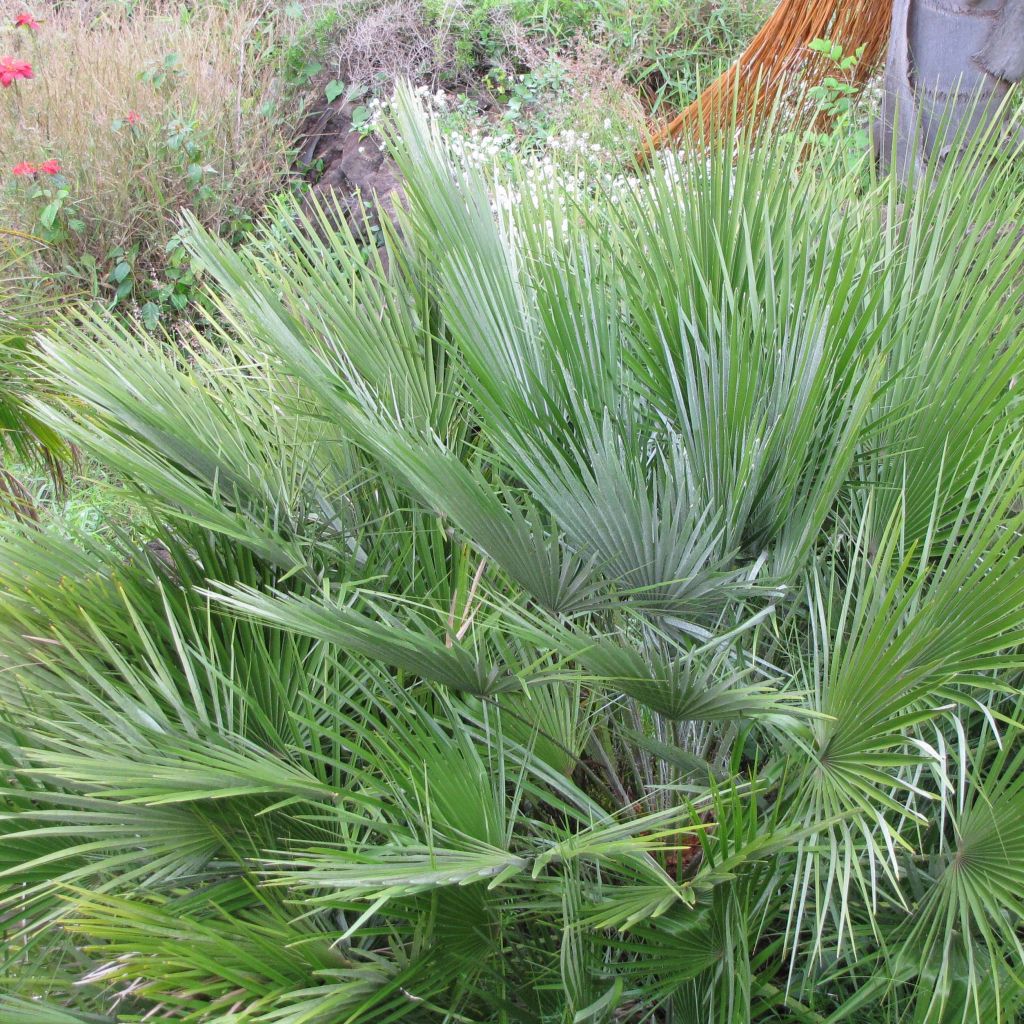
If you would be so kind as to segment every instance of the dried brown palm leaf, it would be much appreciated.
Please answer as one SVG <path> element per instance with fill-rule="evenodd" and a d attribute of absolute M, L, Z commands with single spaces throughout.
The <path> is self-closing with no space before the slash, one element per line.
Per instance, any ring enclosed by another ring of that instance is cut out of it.
<path fill-rule="evenodd" d="M 643 164 L 657 148 L 689 138 L 708 138 L 729 122 L 746 123 L 760 111 L 771 109 L 773 101 L 795 82 L 802 87 L 814 85 L 835 69 L 807 46 L 820 37 L 841 44 L 848 53 L 863 45 L 863 55 L 852 72 L 855 81 L 864 81 L 884 57 L 890 30 L 892 0 L 784 0 L 738 59 L 671 123 L 653 135 L 638 157 Z"/>

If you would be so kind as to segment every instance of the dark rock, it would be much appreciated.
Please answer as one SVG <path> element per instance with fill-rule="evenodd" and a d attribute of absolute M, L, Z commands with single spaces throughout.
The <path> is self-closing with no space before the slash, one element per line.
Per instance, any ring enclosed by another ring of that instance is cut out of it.
<path fill-rule="evenodd" d="M 300 166 L 306 168 L 311 185 L 304 207 L 305 212 L 312 213 L 314 203 L 329 213 L 337 209 L 357 239 L 370 242 L 379 223 L 376 206 L 378 202 L 387 216 L 393 217 L 395 200 L 400 191 L 401 177 L 399 170 L 375 134 L 364 135 L 353 129 L 353 114 L 359 103 L 339 98 L 308 121 L 299 155 Z"/>

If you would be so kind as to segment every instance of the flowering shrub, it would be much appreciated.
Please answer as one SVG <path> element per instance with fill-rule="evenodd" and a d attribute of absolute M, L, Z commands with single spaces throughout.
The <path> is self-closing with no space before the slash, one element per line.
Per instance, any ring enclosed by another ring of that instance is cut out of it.
<path fill-rule="evenodd" d="M 77 212 L 67 179 L 63 174 L 58 160 L 50 160 L 38 165 L 23 163 L 12 169 L 12 174 L 26 178 L 31 177 L 33 181 L 24 197 L 25 208 L 33 214 L 34 222 L 31 226 L 32 235 L 52 247 L 59 247 L 71 241 L 74 235 L 80 235 L 85 229 L 85 223 Z"/>

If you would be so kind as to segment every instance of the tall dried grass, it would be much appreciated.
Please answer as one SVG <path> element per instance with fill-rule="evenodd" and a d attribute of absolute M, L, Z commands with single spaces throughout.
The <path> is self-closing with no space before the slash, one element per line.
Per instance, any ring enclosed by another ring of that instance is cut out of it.
<path fill-rule="evenodd" d="M 139 243 L 154 255 L 175 229 L 180 210 L 190 207 L 205 224 L 216 226 L 243 211 L 257 209 L 269 191 L 277 188 L 288 169 L 290 116 L 277 64 L 266 53 L 275 4 L 244 0 L 229 5 L 149 3 L 131 7 L 109 3 L 33 4 L 30 9 L 42 24 L 37 32 L 10 29 L 0 36 L 0 50 L 32 61 L 35 76 L 0 93 L 0 225 L 32 231 L 36 212 L 26 200 L 26 184 L 10 176 L 11 164 L 57 158 L 61 163 L 76 216 L 85 226 L 67 243 L 101 262 L 111 250 Z M 25 0 L 0 0 L 0 25 L 11 26 L 15 12 L 26 9 Z M 181 133 L 198 147 L 190 156 L 182 147 Z M 140 118 L 133 128 L 124 123 L 133 111 Z M 50 262 L 75 254 L 49 253 Z"/>

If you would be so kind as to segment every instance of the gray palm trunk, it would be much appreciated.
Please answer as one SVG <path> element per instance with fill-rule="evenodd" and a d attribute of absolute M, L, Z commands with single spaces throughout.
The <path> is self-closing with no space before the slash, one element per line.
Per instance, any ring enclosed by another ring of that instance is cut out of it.
<path fill-rule="evenodd" d="M 887 168 L 893 160 L 904 177 L 919 173 L 933 156 L 946 159 L 958 138 L 963 138 L 1009 112 L 1000 105 L 1013 84 L 1024 79 L 1024 0 L 895 0 L 885 80 L 885 99 L 876 132 L 876 145 L 882 165 Z M 1024 129 L 1014 128 L 1017 139 L 1024 142 Z"/>

